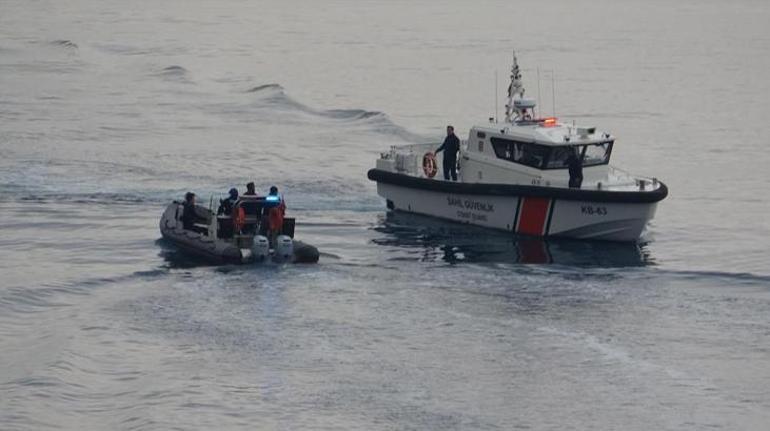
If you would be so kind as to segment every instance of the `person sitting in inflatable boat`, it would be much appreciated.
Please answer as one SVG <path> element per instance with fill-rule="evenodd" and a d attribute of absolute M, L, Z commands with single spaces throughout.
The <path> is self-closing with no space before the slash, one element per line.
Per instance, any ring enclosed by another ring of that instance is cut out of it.
<path fill-rule="evenodd" d="M 185 196 L 185 201 L 183 205 L 183 209 L 182 220 L 184 229 L 207 235 L 209 231 L 205 228 L 196 224 L 204 221 L 198 215 L 196 211 L 195 197 L 196 195 L 192 192 L 187 192 Z"/>

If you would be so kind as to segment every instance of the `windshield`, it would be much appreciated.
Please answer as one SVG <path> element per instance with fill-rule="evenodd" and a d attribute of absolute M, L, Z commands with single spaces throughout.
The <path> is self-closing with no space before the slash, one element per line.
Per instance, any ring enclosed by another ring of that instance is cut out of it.
<path fill-rule="evenodd" d="M 546 165 L 546 169 L 555 169 L 568 168 L 570 155 L 574 153 L 576 156 L 581 156 L 582 166 L 593 166 L 605 164 L 609 162 L 610 155 L 613 142 L 610 141 L 597 144 L 581 145 L 560 146 L 552 148 Z"/>
<path fill-rule="evenodd" d="M 551 147 L 539 144 L 522 142 L 497 138 L 490 139 L 497 158 L 541 169 L 565 169 L 569 167 L 571 156 L 579 158 L 583 167 L 600 165 L 609 163 L 613 140 L 596 144 L 570 145 L 555 146 Z"/>
<path fill-rule="evenodd" d="M 560 168 L 564 168 L 568 166 L 568 159 L 573 152 L 578 151 L 583 151 L 579 148 L 574 146 L 562 146 L 558 147 L 554 147 L 552 150 L 551 155 L 548 161 L 547 168 L 549 169 Z M 579 156 L 580 152 L 577 153 Z"/>
<path fill-rule="evenodd" d="M 605 164 L 609 162 L 610 155 L 613 143 L 612 141 L 602 143 L 598 144 L 586 145 L 583 155 L 583 166 L 589 166 Z"/>
<path fill-rule="evenodd" d="M 547 146 L 536 144 L 497 138 L 491 138 L 492 145 L 496 155 L 498 158 L 525 165 L 537 168 L 542 169 L 543 163 L 547 158 L 549 150 Z"/>

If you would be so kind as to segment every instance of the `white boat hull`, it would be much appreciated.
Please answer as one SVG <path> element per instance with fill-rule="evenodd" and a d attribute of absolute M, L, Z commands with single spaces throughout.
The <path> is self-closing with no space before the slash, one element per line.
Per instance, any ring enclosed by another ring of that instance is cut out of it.
<path fill-rule="evenodd" d="M 606 202 L 587 200 L 564 199 L 546 196 L 466 194 L 449 191 L 428 190 L 378 182 L 378 194 L 387 200 L 389 209 L 431 216 L 453 221 L 507 231 L 522 235 L 620 241 L 635 241 L 639 239 L 647 224 L 655 215 L 658 202 Z"/>

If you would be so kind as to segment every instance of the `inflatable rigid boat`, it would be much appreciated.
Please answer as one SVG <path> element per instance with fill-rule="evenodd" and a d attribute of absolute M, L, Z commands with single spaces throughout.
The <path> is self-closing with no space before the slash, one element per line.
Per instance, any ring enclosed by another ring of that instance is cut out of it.
<path fill-rule="evenodd" d="M 194 230 L 184 228 L 182 218 L 185 208 L 182 202 L 175 201 L 168 205 L 160 219 L 160 230 L 163 237 L 172 242 L 183 250 L 218 263 L 256 263 L 271 260 L 276 262 L 315 263 L 319 261 L 319 253 L 316 247 L 293 239 L 294 233 L 294 218 L 285 218 L 282 234 L 277 236 L 272 247 L 262 227 L 261 211 L 265 207 L 264 197 L 243 196 L 235 205 L 232 214 L 240 214 L 240 218 L 229 215 L 216 215 L 212 210 L 199 205 L 194 206 L 196 212 Z"/>

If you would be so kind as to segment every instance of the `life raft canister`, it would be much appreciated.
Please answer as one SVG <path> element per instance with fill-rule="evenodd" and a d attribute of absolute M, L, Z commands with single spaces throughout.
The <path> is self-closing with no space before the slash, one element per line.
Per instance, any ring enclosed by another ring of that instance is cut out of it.
<path fill-rule="evenodd" d="M 246 219 L 245 211 L 242 207 L 238 207 L 232 214 L 232 219 L 234 231 L 238 232 L 242 229 L 245 223 Z"/>
<path fill-rule="evenodd" d="M 429 178 L 433 178 L 437 173 L 437 164 L 435 154 L 431 152 L 428 152 L 423 156 L 422 165 L 425 176 Z"/>

